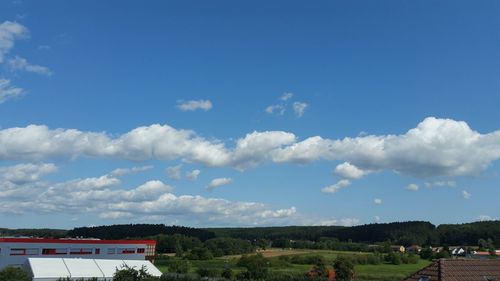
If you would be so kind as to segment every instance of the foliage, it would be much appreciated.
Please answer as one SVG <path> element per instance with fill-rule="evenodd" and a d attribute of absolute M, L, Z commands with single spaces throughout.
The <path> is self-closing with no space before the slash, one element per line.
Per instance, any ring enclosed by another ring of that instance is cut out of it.
<path fill-rule="evenodd" d="M 93 227 L 79 227 L 69 231 L 67 236 L 74 237 L 80 236 L 85 237 L 91 237 L 103 239 L 121 239 L 139 237 L 149 237 L 161 234 L 169 235 L 178 234 L 186 236 L 195 237 L 202 241 L 203 241 L 216 237 L 213 232 L 201 229 L 179 226 L 168 226 L 161 224 L 125 224 L 123 225 L 97 226 Z"/>
<path fill-rule="evenodd" d="M 141 269 L 137 270 L 126 265 L 125 264 L 123 268 L 116 271 L 113 277 L 113 281 L 155 281 L 159 279 L 155 277 L 154 277 L 148 273 L 147 272 L 146 268 L 143 266 Z"/>
<path fill-rule="evenodd" d="M 190 265 L 188 261 L 183 260 L 171 259 L 173 260 L 169 260 L 167 265 L 168 265 L 169 272 L 182 273 L 186 273 L 189 271 Z"/>
<path fill-rule="evenodd" d="M 240 239 L 232 238 L 216 238 L 205 241 L 204 245 L 212 252 L 215 257 L 219 257 L 225 255 L 234 255 L 251 253 L 255 251 L 255 248 L 249 241 Z"/>
<path fill-rule="evenodd" d="M 204 247 L 197 247 L 193 249 L 186 255 L 187 260 L 188 259 L 191 260 L 208 260 L 213 259 L 213 255 L 211 251 L 208 248 Z"/>
<path fill-rule="evenodd" d="M 7 267 L 0 271 L 0 281 L 30 281 L 31 279 L 28 275 L 23 269 L 14 267 Z"/>
<path fill-rule="evenodd" d="M 239 266 L 244 267 L 248 270 L 243 274 L 247 274 L 246 275 L 244 279 L 258 279 L 265 278 L 268 272 L 269 262 L 262 254 L 255 254 L 257 255 L 243 256 L 241 257 L 237 264 Z"/>
<path fill-rule="evenodd" d="M 353 279 L 354 275 L 354 265 L 348 260 L 341 257 L 340 257 L 335 260 L 335 261 L 333 265 L 336 275 L 336 280 L 341 281 L 349 281 Z"/>

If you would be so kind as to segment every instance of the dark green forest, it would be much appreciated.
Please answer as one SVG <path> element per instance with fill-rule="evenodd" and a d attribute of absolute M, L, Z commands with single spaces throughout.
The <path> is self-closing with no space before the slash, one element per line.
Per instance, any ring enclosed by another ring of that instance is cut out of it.
<path fill-rule="evenodd" d="M 330 248 L 352 250 L 361 250 L 368 244 L 383 243 L 400 244 L 406 246 L 414 244 L 438 246 L 447 245 L 457 245 L 468 246 L 477 245 L 479 239 L 490 240 L 498 247 L 500 247 L 500 221 L 490 221 L 459 224 L 447 224 L 436 226 L 426 221 L 409 221 L 388 223 L 370 224 L 350 227 L 332 226 L 295 226 L 273 227 L 237 228 L 195 228 L 179 226 L 168 226 L 161 224 L 134 224 L 88 227 L 79 227 L 71 230 L 43 229 L 10 229 L 0 228 L 0 236 L 14 236 L 63 237 L 88 237 L 104 239 L 136 239 L 147 238 L 157 240 L 159 249 L 165 251 L 172 251 L 181 248 L 185 250 L 195 247 L 208 246 L 213 247 L 214 243 L 219 244 L 225 244 L 227 249 L 232 248 L 236 240 L 217 240 L 217 238 L 230 238 L 248 241 L 254 246 L 264 248 L 269 246 L 278 247 L 319 248 Z"/>

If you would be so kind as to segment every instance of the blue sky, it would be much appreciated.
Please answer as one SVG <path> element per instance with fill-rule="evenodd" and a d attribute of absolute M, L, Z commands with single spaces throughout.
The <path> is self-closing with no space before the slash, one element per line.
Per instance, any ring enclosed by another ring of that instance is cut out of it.
<path fill-rule="evenodd" d="M 179 1 L 31 1 L 17 0 L 0 2 L 0 226 L 5 227 L 64 227 L 121 223 L 161 223 L 194 226 L 323 225 L 345 225 L 425 219 L 436 224 L 457 223 L 500 218 L 498 176 L 500 153 L 500 25 L 498 1 Z"/>

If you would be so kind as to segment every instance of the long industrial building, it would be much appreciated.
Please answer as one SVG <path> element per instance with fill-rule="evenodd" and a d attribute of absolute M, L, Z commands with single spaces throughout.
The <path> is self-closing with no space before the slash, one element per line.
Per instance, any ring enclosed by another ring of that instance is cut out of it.
<path fill-rule="evenodd" d="M 74 258 L 97 259 L 122 260 L 153 260 L 155 255 L 156 240 L 110 240 L 88 239 L 53 239 L 31 238 L 0 238 L 0 270 L 8 266 L 22 266 L 27 262 L 28 258 Z"/>

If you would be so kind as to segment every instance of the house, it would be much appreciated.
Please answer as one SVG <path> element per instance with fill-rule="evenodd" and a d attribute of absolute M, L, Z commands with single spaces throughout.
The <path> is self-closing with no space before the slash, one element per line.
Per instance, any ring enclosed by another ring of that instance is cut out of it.
<path fill-rule="evenodd" d="M 456 246 L 457 247 L 449 247 L 450 254 L 453 256 L 465 256 L 466 254 L 466 249 L 464 247 L 460 247 Z"/>
<path fill-rule="evenodd" d="M 500 260 L 481 260 L 459 259 L 441 259 L 435 261 L 430 265 L 420 270 L 403 281 L 484 281 L 500 281 Z"/>
<path fill-rule="evenodd" d="M 408 247 L 406 247 L 406 252 L 410 253 L 414 253 L 417 254 L 421 252 L 422 249 L 423 248 L 418 245 L 412 245 Z"/>
<path fill-rule="evenodd" d="M 495 253 L 497 255 L 493 256 L 489 251 L 473 251 L 470 257 L 474 259 L 491 259 L 493 258 L 500 259 L 500 250 L 496 250 Z"/>
<path fill-rule="evenodd" d="M 144 268 L 150 274 L 155 277 L 159 277 L 163 274 L 149 261 L 143 260 L 126 260 L 92 259 L 70 258 L 29 258 L 24 266 L 25 269 L 31 277 L 33 281 L 56 281 L 62 278 L 68 278 L 71 280 L 77 280 L 95 278 L 99 281 L 112 281 L 114 275 L 116 271 L 122 268 L 133 268 L 137 270 Z"/>
<path fill-rule="evenodd" d="M 391 245 L 390 247 L 393 252 L 399 252 L 404 253 L 405 251 L 405 247 L 401 245 Z"/>

